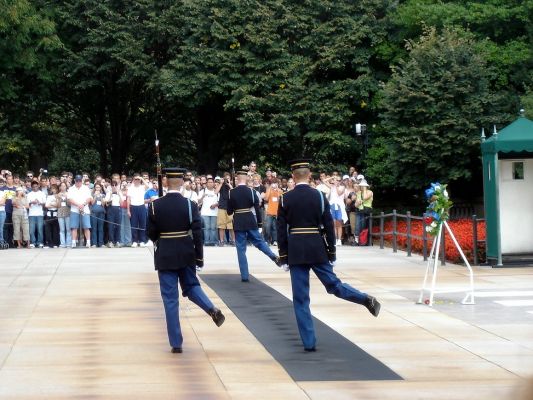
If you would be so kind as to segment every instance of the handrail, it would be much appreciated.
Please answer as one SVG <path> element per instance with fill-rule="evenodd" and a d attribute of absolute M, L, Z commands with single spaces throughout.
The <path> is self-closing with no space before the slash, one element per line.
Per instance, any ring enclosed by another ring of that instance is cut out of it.
<path fill-rule="evenodd" d="M 379 237 L 379 245 L 380 249 L 384 249 L 384 240 L 385 236 L 392 236 L 392 248 L 393 252 L 397 252 L 398 246 L 398 237 L 407 237 L 406 246 L 407 256 L 412 256 L 412 239 L 422 240 L 422 254 L 425 262 L 428 257 L 428 235 L 426 231 L 426 224 L 423 216 L 412 215 L 410 211 L 407 211 L 406 214 L 400 214 L 394 209 L 391 214 L 382 212 L 379 215 L 369 214 L 369 243 L 372 247 L 374 237 Z M 486 220 L 483 218 L 479 218 L 474 214 L 471 218 L 472 223 L 473 243 L 473 265 L 479 265 L 479 259 L 478 252 L 480 243 L 486 243 L 486 240 L 480 240 L 478 237 L 478 223 Z M 416 235 L 412 233 L 412 220 L 422 221 L 422 235 Z M 441 240 L 441 254 L 437 255 L 440 259 L 442 265 L 445 265 L 445 235 L 443 234 Z M 398 232 L 398 218 L 405 219 L 407 226 L 407 232 Z M 392 218 L 392 231 L 384 231 L 385 218 Z M 379 220 L 379 232 L 373 232 L 374 220 Z"/>

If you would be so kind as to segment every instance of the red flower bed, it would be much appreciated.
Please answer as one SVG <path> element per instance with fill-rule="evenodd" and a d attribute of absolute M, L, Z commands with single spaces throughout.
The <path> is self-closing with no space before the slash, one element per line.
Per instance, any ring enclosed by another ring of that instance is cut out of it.
<path fill-rule="evenodd" d="M 471 220 L 467 219 L 448 221 L 450 227 L 469 262 L 473 262 L 473 225 Z M 446 259 L 451 262 L 456 263 L 463 263 L 462 259 L 448 232 L 446 230 L 445 239 Z M 423 226 L 422 221 L 416 220 L 411 220 L 411 235 L 422 237 L 423 231 Z M 423 243 L 421 239 L 411 238 L 412 252 L 423 254 Z M 486 229 L 484 220 L 478 223 L 478 241 L 484 241 L 486 237 Z M 397 224 L 397 232 L 407 234 L 407 222 L 403 219 L 398 219 Z M 398 249 L 407 249 L 407 236 L 397 236 Z M 485 260 L 485 243 L 478 243 L 478 256 L 480 260 Z M 384 222 L 384 232 L 392 232 L 393 226 L 391 219 Z M 428 234 L 427 236 L 428 256 L 431 249 L 433 238 Z M 392 243 L 392 234 L 384 236 L 385 241 Z M 373 234 L 379 234 L 379 226 L 373 226 Z M 374 235 L 374 242 L 379 241 L 379 236 Z"/>

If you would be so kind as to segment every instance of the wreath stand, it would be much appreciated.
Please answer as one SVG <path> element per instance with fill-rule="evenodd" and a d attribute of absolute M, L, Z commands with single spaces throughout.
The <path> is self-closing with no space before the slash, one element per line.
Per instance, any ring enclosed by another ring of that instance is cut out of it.
<path fill-rule="evenodd" d="M 441 242 L 442 232 L 445 226 L 469 271 L 470 287 L 461 303 L 467 305 L 475 305 L 474 292 L 474 280 L 472 268 L 464 254 L 461 248 L 447 222 L 448 221 L 443 221 L 440 225 L 436 239 L 433 242 L 431 251 L 428 260 L 424 278 L 422 286 L 417 304 L 422 304 L 423 296 L 425 292 L 429 291 L 430 297 L 426 304 L 433 306 L 434 293 L 445 293 L 460 292 L 464 289 L 454 290 L 435 290 L 436 286 L 438 268 L 439 256 L 438 258 Z M 427 281 L 429 276 L 430 266 L 433 261 L 431 288 L 427 288 Z"/>

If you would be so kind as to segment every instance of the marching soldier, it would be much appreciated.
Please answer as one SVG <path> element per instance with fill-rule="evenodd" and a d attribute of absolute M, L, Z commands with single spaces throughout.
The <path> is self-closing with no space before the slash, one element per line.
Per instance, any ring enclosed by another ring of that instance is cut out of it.
<path fill-rule="evenodd" d="M 315 351 L 316 340 L 310 307 L 309 286 L 309 271 L 313 270 L 328 292 L 340 298 L 365 306 L 374 316 L 378 316 L 380 309 L 380 303 L 373 297 L 361 292 L 340 280 L 333 271 L 336 256 L 334 227 L 329 204 L 325 194 L 309 186 L 310 166 L 310 159 L 298 159 L 290 162 L 293 177 L 297 186 L 292 190 L 282 195 L 279 207 L 277 224 L 278 232 L 278 243 L 281 262 L 283 270 L 290 270 L 293 296 L 293 303 L 300 335 L 305 351 Z"/>
<path fill-rule="evenodd" d="M 234 214 L 233 222 L 238 260 L 241 277 L 242 282 L 249 282 L 249 274 L 246 254 L 247 240 L 250 240 L 252 244 L 266 255 L 279 266 L 279 259 L 270 249 L 259 233 L 258 226 L 261 225 L 261 212 L 259 206 L 259 198 L 254 189 L 247 187 L 247 182 L 248 176 L 246 171 L 237 171 L 237 187 L 231 190 L 229 194 L 227 213 L 230 215 Z"/>
<path fill-rule="evenodd" d="M 168 335 L 172 353 L 181 353 L 183 339 L 179 319 L 177 283 L 181 286 L 183 296 L 188 298 L 210 315 L 217 326 L 221 326 L 225 319 L 221 311 L 214 306 L 202 289 L 196 274 L 196 267 L 203 267 L 203 251 L 201 233 L 201 221 L 197 205 L 184 197 L 178 192 L 183 184 L 183 175 L 186 170 L 181 168 L 167 168 L 163 170 L 167 177 L 168 191 L 166 195 L 150 203 L 148 225 L 148 236 L 154 243 L 154 249 L 155 268 L 158 272 L 161 293 L 165 310 Z M 192 237 L 188 234 L 192 230 Z"/>

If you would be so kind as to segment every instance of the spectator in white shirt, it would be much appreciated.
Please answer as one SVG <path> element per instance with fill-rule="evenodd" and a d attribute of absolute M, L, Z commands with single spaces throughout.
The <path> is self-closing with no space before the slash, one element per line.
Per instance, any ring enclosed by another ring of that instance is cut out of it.
<path fill-rule="evenodd" d="M 58 208 L 60 204 L 60 199 L 58 195 L 58 188 L 57 184 L 51 184 L 50 187 L 48 196 L 46 198 L 46 202 L 45 206 L 46 210 L 45 221 L 44 225 L 45 229 L 45 239 L 47 248 L 57 248 L 59 244 L 59 237 Z"/>
<path fill-rule="evenodd" d="M 82 176 L 76 174 L 75 181 L 75 185 L 68 189 L 67 196 L 71 206 L 70 223 L 71 228 L 72 244 L 73 248 L 77 246 L 78 233 L 78 229 L 80 226 L 80 222 L 83 230 L 86 242 L 86 247 L 91 247 L 90 232 L 91 225 L 90 222 L 90 212 L 89 205 L 92 200 L 91 192 L 88 186 L 84 185 Z"/>
<path fill-rule="evenodd" d="M 128 192 L 127 196 L 128 202 L 128 214 L 130 218 L 132 234 L 132 247 L 138 247 L 136 246 L 144 247 L 146 244 L 146 227 L 147 211 L 144 205 L 145 200 L 144 199 L 145 193 L 148 188 L 148 183 L 138 174 L 134 174 L 133 183 L 128 188 Z"/>
<path fill-rule="evenodd" d="M 191 179 L 185 177 L 184 182 L 180 192 L 182 196 L 198 204 L 198 194 L 193 190 L 192 185 Z"/>
<path fill-rule="evenodd" d="M 217 225 L 218 203 L 218 196 L 215 192 L 213 178 L 207 178 L 206 188 L 200 191 L 200 200 L 202 204 L 201 209 L 201 216 L 203 221 L 204 239 L 204 246 L 215 246 L 217 243 Z"/>
<path fill-rule="evenodd" d="M 122 194 L 119 188 L 119 184 L 117 181 L 113 181 L 110 190 L 107 191 L 105 202 L 107 206 L 108 234 L 108 247 L 121 247 L 120 241 L 121 221 L 121 203 L 123 199 Z"/>
<path fill-rule="evenodd" d="M 43 208 L 46 202 L 46 195 L 40 190 L 38 181 L 33 181 L 31 185 L 32 191 L 26 196 L 29 203 L 29 219 L 30 237 L 31 247 L 36 247 L 43 248 L 44 213 Z M 35 234 L 37 230 L 37 238 Z"/>

